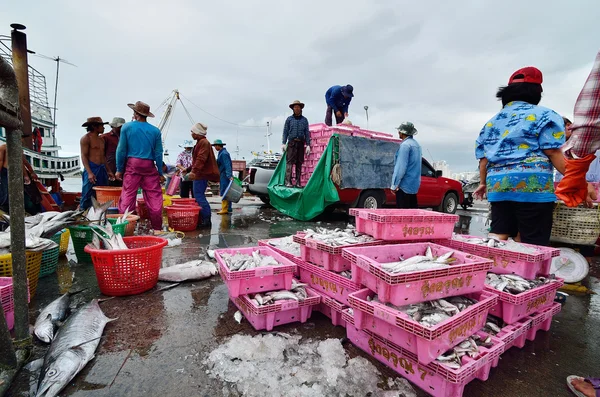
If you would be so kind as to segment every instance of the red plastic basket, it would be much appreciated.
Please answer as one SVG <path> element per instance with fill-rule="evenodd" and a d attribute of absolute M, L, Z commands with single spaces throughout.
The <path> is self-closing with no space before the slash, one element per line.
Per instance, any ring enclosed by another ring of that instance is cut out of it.
<path fill-rule="evenodd" d="M 162 262 L 162 255 L 163 249 L 168 243 L 166 239 L 153 236 L 134 236 L 122 238 L 129 248 L 128 250 L 109 250 L 95 249 L 91 245 L 87 245 L 84 250 L 91 256 L 100 290 L 104 295 L 113 296 L 135 295 L 151 289 L 156 285 Z"/>
<path fill-rule="evenodd" d="M 177 231 L 192 231 L 197 228 L 200 211 L 200 206 L 185 206 L 173 205 L 166 208 L 168 219 L 169 227 Z"/>
<path fill-rule="evenodd" d="M 182 205 L 180 204 L 187 205 L 198 205 L 196 199 L 194 198 L 171 198 L 171 201 L 173 205 Z"/>

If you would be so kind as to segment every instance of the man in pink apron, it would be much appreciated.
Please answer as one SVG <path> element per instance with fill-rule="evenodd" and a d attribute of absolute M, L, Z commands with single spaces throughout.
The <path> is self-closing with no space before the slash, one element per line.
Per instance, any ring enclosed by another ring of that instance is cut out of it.
<path fill-rule="evenodd" d="M 127 104 L 134 111 L 133 121 L 123 124 L 116 154 L 117 166 L 116 178 L 123 181 L 123 188 L 119 203 L 119 212 L 123 213 L 127 210 L 134 211 L 136 204 L 137 190 L 141 187 L 151 223 L 156 234 L 162 231 L 162 206 L 163 202 L 161 185 L 164 181 L 163 170 L 163 150 L 160 130 L 147 122 L 147 117 L 155 117 L 150 111 L 150 106 L 138 100 L 135 104 Z"/>

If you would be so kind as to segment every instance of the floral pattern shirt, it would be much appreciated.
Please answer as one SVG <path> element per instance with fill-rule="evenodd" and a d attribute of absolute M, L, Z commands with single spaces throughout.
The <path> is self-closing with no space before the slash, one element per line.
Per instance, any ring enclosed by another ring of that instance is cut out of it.
<path fill-rule="evenodd" d="M 528 202 L 552 202 L 556 200 L 553 182 L 553 166 L 549 158 L 544 154 L 544 150 L 561 148 L 565 141 L 565 127 L 561 116 L 550 109 L 520 101 L 515 101 L 509 103 L 483 127 L 477 139 L 475 152 L 477 159 L 487 158 L 487 194 L 489 202 L 505 201 Z"/>
<path fill-rule="evenodd" d="M 189 169 L 192 165 L 192 151 L 188 151 L 190 152 L 184 150 L 183 152 L 182 152 L 178 155 L 176 165 L 180 165 L 187 169 L 188 167 Z"/>

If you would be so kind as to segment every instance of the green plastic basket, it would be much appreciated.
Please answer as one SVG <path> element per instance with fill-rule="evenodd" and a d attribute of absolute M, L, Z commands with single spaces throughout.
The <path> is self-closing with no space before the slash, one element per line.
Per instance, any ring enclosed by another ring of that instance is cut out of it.
<path fill-rule="evenodd" d="M 41 263 L 39 276 L 40 278 L 51 274 L 55 272 L 57 268 L 60 248 L 60 244 L 62 233 L 62 231 L 56 234 L 52 237 L 50 239 L 56 243 L 57 247 L 43 251 Z"/>
<path fill-rule="evenodd" d="M 84 263 L 91 264 L 92 262 L 91 256 L 84 251 L 85 246 L 92 241 L 94 234 L 90 226 L 77 225 L 79 226 L 68 226 L 70 233 L 78 263 Z M 117 219 L 109 219 L 108 220 L 111 224 L 114 232 L 124 236 L 125 231 L 128 221 L 116 225 Z"/>

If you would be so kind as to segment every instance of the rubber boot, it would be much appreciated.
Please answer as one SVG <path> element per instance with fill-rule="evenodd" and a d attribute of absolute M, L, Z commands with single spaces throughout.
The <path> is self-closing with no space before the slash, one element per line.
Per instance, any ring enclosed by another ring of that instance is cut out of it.
<path fill-rule="evenodd" d="M 216 213 L 219 215 L 224 215 L 228 214 L 229 211 L 228 210 L 229 203 L 228 200 L 222 200 L 222 206 L 220 211 Z"/>
<path fill-rule="evenodd" d="M 285 182 L 284 182 L 286 187 L 292 187 L 292 169 L 293 165 L 288 163 L 289 164 L 286 164 L 285 178 Z"/>
<path fill-rule="evenodd" d="M 298 166 L 297 164 L 295 171 L 296 177 L 296 181 L 295 185 L 297 188 L 301 188 L 301 170 L 302 172 L 301 166 Z"/>

